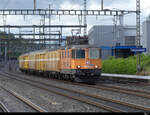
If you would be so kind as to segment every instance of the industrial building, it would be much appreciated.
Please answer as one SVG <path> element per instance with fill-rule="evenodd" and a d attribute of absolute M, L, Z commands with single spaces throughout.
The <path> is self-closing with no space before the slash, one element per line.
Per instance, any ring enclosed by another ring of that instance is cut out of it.
<path fill-rule="evenodd" d="M 150 28 L 150 14 L 149 17 L 147 17 L 146 21 L 143 22 L 142 27 L 142 31 L 143 33 L 142 34 L 141 45 L 148 50 L 147 51 L 146 53 L 150 54 L 150 30 L 149 32 Z"/>
<path fill-rule="evenodd" d="M 131 55 L 134 55 L 133 51 L 132 53 L 131 50 L 132 48 L 136 48 L 136 26 L 124 26 L 116 25 L 118 26 L 110 25 L 96 25 L 98 26 L 93 26 L 89 31 L 88 38 L 89 36 L 89 43 L 90 45 L 94 45 L 98 46 L 102 48 L 102 58 L 103 60 L 107 59 L 111 56 L 122 57 L 127 57 Z"/>

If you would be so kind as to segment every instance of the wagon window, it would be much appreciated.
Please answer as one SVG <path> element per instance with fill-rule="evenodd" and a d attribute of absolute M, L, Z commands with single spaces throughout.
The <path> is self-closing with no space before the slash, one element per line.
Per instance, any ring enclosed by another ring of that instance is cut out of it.
<path fill-rule="evenodd" d="M 62 58 L 64 58 L 64 52 L 62 52 Z"/>

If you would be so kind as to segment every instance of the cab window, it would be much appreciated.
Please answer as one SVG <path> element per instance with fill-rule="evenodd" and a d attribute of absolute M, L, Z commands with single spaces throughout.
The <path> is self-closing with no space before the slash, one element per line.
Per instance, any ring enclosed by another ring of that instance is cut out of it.
<path fill-rule="evenodd" d="M 76 52 L 76 58 L 85 58 L 85 50 L 79 49 L 77 49 Z"/>
<path fill-rule="evenodd" d="M 90 48 L 89 51 L 89 58 L 92 59 L 96 59 L 100 58 L 100 53 L 101 55 L 100 50 L 101 49 L 95 48 Z"/>
<path fill-rule="evenodd" d="M 85 50 L 81 49 L 75 49 L 77 50 L 72 50 L 72 58 L 77 58 L 78 59 L 85 58 Z"/>

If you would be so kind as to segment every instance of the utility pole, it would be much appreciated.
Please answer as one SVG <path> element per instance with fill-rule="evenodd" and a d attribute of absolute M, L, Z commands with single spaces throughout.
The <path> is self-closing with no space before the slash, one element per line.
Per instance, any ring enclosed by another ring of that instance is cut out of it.
<path fill-rule="evenodd" d="M 34 10 L 36 10 L 36 0 L 34 0 Z"/>
<path fill-rule="evenodd" d="M 51 7 L 51 4 L 49 4 L 49 26 L 51 25 L 51 15 L 50 11 Z M 49 32 L 50 35 L 51 32 L 51 27 L 49 27 Z M 49 40 L 51 38 L 51 34 L 50 36 L 49 34 Z"/>
<path fill-rule="evenodd" d="M 140 48 L 141 44 L 140 46 L 140 36 L 141 38 L 140 33 L 140 0 L 136 0 L 136 47 L 139 48 Z M 141 70 L 141 57 L 140 53 L 137 53 L 137 72 L 139 73 Z"/>
<path fill-rule="evenodd" d="M 114 37 L 113 35 L 114 39 L 114 45 L 116 45 L 117 41 L 117 35 L 116 37 L 117 33 L 117 17 L 115 15 L 113 20 L 114 24 L 113 31 Z"/>
<path fill-rule="evenodd" d="M 84 29 L 84 36 L 87 36 L 87 16 L 86 12 L 87 6 L 87 0 L 84 0 L 84 24 L 86 27 Z"/>
<path fill-rule="evenodd" d="M 4 54 L 5 64 L 7 61 L 7 46 L 8 42 L 5 41 L 5 56 Z M 6 24 L 6 15 L 3 15 L 3 25 L 5 26 Z M 4 27 L 4 32 L 7 37 L 6 31 L 6 28 Z"/>
<path fill-rule="evenodd" d="M 101 0 L 101 10 L 103 10 L 103 0 Z"/>
<path fill-rule="evenodd" d="M 119 24 L 120 26 L 118 32 L 118 45 L 121 45 L 121 42 L 120 39 L 121 41 L 120 37 L 122 36 L 120 36 L 123 30 L 124 22 L 124 15 L 121 15 L 117 18 L 119 18 Z"/>
<path fill-rule="evenodd" d="M 42 24 L 43 28 L 42 32 L 43 30 L 42 34 L 44 34 L 45 30 L 44 25 L 45 27 L 45 15 L 43 15 Z M 43 37 L 44 39 L 44 36 Z"/>

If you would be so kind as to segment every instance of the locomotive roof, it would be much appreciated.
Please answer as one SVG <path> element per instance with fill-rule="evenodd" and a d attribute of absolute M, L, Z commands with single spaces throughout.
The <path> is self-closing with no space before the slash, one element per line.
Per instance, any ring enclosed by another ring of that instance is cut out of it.
<path fill-rule="evenodd" d="M 67 47 L 66 45 L 66 48 L 100 48 L 98 46 L 92 45 L 73 45 L 69 46 Z"/>
<path fill-rule="evenodd" d="M 98 46 L 92 45 L 71 45 L 69 46 L 61 46 L 58 48 L 52 48 L 48 49 L 40 50 L 35 51 L 23 54 L 21 56 L 29 55 L 30 54 L 34 54 L 41 53 L 41 54 L 46 52 L 51 51 L 61 50 L 73 48 L 100 48 Z"/>

